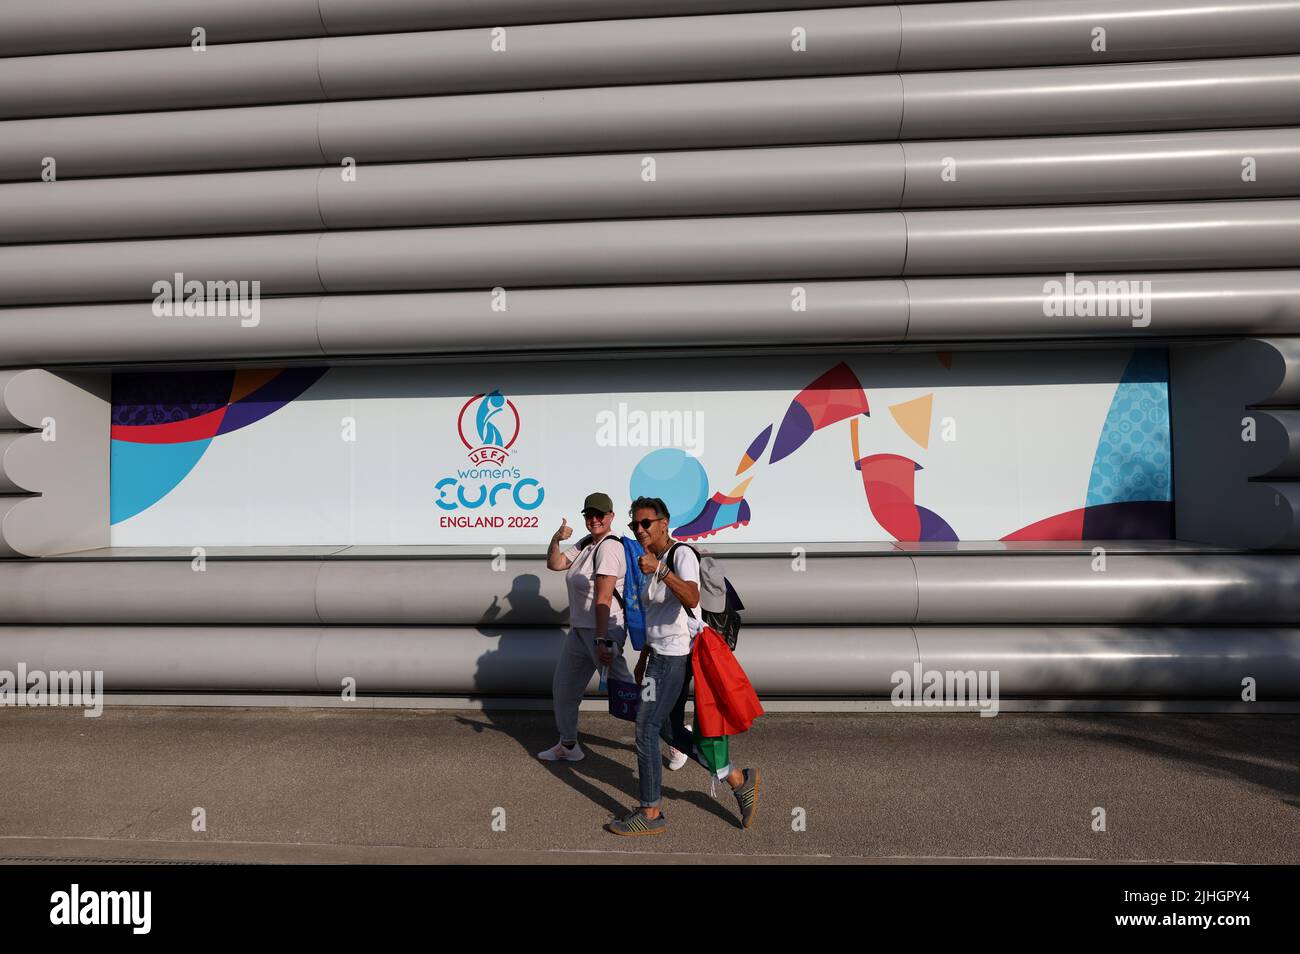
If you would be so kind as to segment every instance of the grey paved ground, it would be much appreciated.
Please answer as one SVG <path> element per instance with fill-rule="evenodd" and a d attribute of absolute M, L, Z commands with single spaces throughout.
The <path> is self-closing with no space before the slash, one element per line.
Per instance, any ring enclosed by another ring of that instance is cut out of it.
<path fill-rule="evenodd" d="M 665 776 L 667 835 L 625 840 L 603 833 L 600 824 L 635 801 L 635 760 L 630 726 L 600 714 L 582 713 L 586 761 L 552 768 L 531 757 L 556 738 L 548 714 L 524 712 L 111 707 L 98 719 L 85 719 L 78 710 L 0 708 L 0 855 L 6 858 L 183 859 L 248 861 L 577 862 L 589 860 L 786 862 L 1021 859 L 1119 861 L 1300 862 L 1300 716 L 999 714 L 767 714 L 733 747 L 742 764 L 761 766 L 765 779 L 755 829 L 739 830 L 734 799 L 724 790 L 712 801 L 704 771 L 694 764 Z M 1107 832 L 1091 831 L 1092 809 L 1106 809 Z M 190 830 L 194 807 L 206 809 L 207 832 Z M 806 831 L 792 830 L 793 809 L 806 810 Z M 492 831 L 493 810 L 504 808 L 506 831 Z"/>

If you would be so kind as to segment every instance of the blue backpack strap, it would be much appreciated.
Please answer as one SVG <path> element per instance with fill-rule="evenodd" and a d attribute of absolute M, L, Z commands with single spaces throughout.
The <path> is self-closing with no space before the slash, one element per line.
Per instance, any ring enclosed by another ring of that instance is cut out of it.
<path fill-rule="evenodd" d="M 645 578 L 639 566 L 639 558 L 645 552 L 637 540 L 623 537 L 622 541 L 627 567 L 625 586 L 624 620 L 629 639 L 634 649 L 641 650 L 645 642 L 645 615 L 640 592 Z"/>

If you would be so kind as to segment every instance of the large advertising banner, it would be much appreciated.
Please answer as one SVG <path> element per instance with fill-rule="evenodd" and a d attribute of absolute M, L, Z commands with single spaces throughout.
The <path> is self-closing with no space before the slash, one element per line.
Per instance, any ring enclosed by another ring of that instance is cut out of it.
<path fill-rule="evenodd" d="M 674 536 L 711 542 L 792 544 L 843 541 L 1066 540 L 1172 538 L 1167 353 L 1161 349 L 866 354 L 851 356 L 649 358 L 116 374 L 114 381 L 111 490 L 113 546 L 542 544 L 565 517 L 581 534 L 581 502 L 592 490 L 610 493 L 621 516 L 636 495 L 661 497 L 669 506 Z"/>

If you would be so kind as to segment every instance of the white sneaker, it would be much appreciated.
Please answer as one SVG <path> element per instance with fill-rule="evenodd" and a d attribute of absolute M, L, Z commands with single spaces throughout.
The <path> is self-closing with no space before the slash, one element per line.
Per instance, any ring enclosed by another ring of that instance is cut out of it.
<path fill-rule="evenodd" d="M 687 763 L 688 759 L 687 755 L 674 747 L 668 746 L 669 753 L 668 770 L 675 771 L 680 769 Z"/>
<path fill-rule="evenodd" d="M 542 752 L 537 753 L 537 757 L 541 760 L 550 762 L 563 761 L 569 761 L 573 762 L 580 761 L 585 758 L 585 754 L 581 748 L 580 743 L 575 743 L 573 749 L 566 749 L 561 742 L 557 742 L 555 746 Z"/>

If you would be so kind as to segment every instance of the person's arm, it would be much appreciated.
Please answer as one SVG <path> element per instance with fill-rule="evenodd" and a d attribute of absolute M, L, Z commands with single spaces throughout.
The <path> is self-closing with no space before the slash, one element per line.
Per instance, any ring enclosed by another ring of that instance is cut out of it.
<path fill-rule="evenodd" d="M 548 569 L 558 571 L 567 570 L 572 563 L 572 559 L 561 550 L 560 543 L 570 537 L 574 531 L 567 524 L 567 518 L 564 518 L 560 527 L 551 538 L 548 550 L 546 564 Z"/>
<path fill-rule="evenodd" d="M 595 578 L 594 611 L 596 636 L 603 639 L 607 634 L 612 601 L 616 583 L 616 576 L 599 574 Z"/>
<path fill-rule="evenodd" d="M 660 579 L 683 605 L 689 609 L 695 609 L 699 604 L 700 595 L 698 562 L 691 551 L 684 546 L 677 549 L 677 564 L 686 576 L 680 576 L 671 569 L 667 560 L 661 562 L 655 572 L 661 575 Z"/>
<path fill-rule="evenodd" d="M 595 571 L 593 601 L 596 639 L 606 638 L 608 634 L 608 627 L 618 579 L 625 574 L 626 564 L 621 546 L 598 546 L 596 555 L 593 561 Z M 601 663 L 607 665 L 613 662 L 613 653 L 598 652 Z"/>
<path fill-rule="evenodd" d="M 689 609 L 694 609 L 699 605 L 700 591 L 698 582 L 682 579 L 669 569 L 663 578 L 663 582 L 684 606 Z"/>

